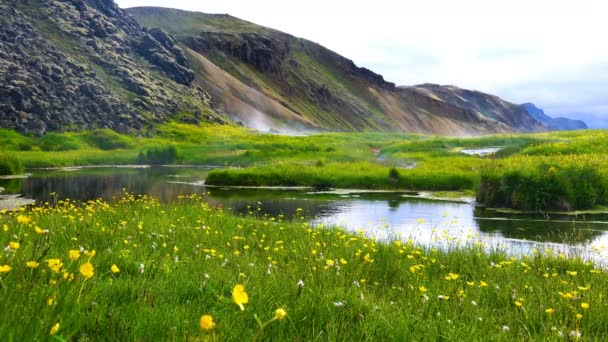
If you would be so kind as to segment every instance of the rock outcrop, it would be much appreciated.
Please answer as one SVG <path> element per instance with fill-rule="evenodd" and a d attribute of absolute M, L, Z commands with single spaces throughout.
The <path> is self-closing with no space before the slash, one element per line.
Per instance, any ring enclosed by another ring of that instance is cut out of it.
<path fill-rule="evenodd" d="M 51 131 L 91 128 L 109 128 L 122 132 L 138 130 L 148 123 L 165 120 L 181 111 L 205 112 L 215 120 L 221 120 L 210 108 L 210 97 L 200 88 L 192 85 L 194 74 L 183 51 L 172 37 L 162 30 L 145 30 L 111 0 L 12 0 L 0 2 L 0 127 L 13 128 L 23 133 L 40 134 Z"/>

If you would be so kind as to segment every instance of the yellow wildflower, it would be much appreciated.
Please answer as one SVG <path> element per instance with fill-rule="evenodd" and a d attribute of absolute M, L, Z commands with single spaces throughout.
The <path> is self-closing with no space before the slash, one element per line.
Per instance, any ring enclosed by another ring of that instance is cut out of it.
<path fill-rule="evenodd" d="M 487 287 L 488 285 L 486 282 L 482 281 L 480 281 L 480 283 L 479 287 Z"/>
<path fill-rule="evenodd" d="M 10 243 L 9 241 L 9 248 L 12 250 L 18 250 L 20 248 L 20 244 L 19 242 L 15 242 L 11 241 Z"/>
<path fill-rule="evenodd" d="M 69 250 L 68 255 L 69 253 L 69 258 L 74 261 L 79 259 L 81 255 L 79 250 Z"/>
<path fill-rule="evenodd" d="M 120 272 L 120 270 L 114 263 L 111 267 L 111 272 L 115 274 Z"/>
<path fill-rule="evenodd" d="M 247 304 L 248 302 L 248 294 L 246 293 L 243 285 L 237 284 L 233 289 L 232 294 L 232 298 L 234 302 L 234 303 L 238 305 L 243 312 L 245 309 L 243 304 Z"/>
<path fill-rule="evenodd" d="M 577 271 L 567 271 L 567 274 L 572 276 L 576 276 L 577 275 Z"/>
<path fill-rule="evenodd" d="M 518 307 L 522 307 L 524 305 L 519 301 L 515 301 L 515 305 Z"/>
<path fill-rule="evenodd" d="M 48 267 L 54 272 L 58 273 L 61 269 L 63 266 L 63 264 L 60 259 L 48 259 L 47 262 Z"/>
<path fill-rule="evenodd" d="M 90 251 L 85 251 L 84 253 L 87 257 L 91 258 L 95 256 L 96 255 L 96 251 L 94 250 Z"/>
<path fill-rule="evenodd" d="M 456 274 L 450 272 L 446 277 L 445 275 L 445 279 L 448 280 L 456 280 L 460 277 L 458 276 L 460 275 Z"/>
<path fill-rule="evenodd" d="M 581 308 L 585 309 L 589 309 L 590 305 L 587 303 L 581 303 Z"/>
<path fill-rule="evenodd" d="M 21 224 L 29 224 L 31 221 L 31 219 L 25 216 L 20 215 L 18 216 L 17 217 L 17 222 Z"/>
<path fill-rule="evenodd" d="M 13 268 L 9 265 L 4 265 L 0 266 L 0 274 L 4 274 L 10 272 L 12 269 Z"/>
<path fill-rule="evenodd" d="M 60 328 L 60 324 L 59 322 L 55 324 L 51 329 L 49 334 L 52 335 L 56 335 Z"/>
<path fill-rule="evenodd" d="M 201 316 L 199 324 L 200 324 L 201 329 L 208 331 L 214 328 L 215 324 L 211 315 L 204 315 L 202 316 Z"/>
<path fill-rule="evenodd" d="M 25 263 L 28 268 L 34 269 L 38 267 L 39 265 L 39 263 L 35 261 L 29 261 Z"/>
<path fill-rule="evenodd" d="M 554 309 L 550 308 L 546 309 L 545 312 L 549 315 L 553 314 L 554 313 Z"/>
<path fill-rule="evenodd" d="M 89 262 L 87 262 L 80 266 L 79 270 L 82 275 L 87 279 L 89 279 L 93 277 L 94 273 L 94 269 L 93 265 Z"/>
<path fill-rule="evenodd" d="M 274 319 L 278 320 L 282 320 L 287 316 L 287 312 L 284 309 L 280 308 L 278 309 L 276 309 L 275 312 Z"/>
<path fill-rule="evenodd" d="M 425 286 L 419 286 L 419 291 L 424 293 L 425 292 L 429 291 L 428 290 Z"/>
<path fill-rule="evenodd" d="M 580 320 L 581 319 L 583 318 L 583 315 L 579 313 L 577 313 L 576 316 L 576 318 Z"/>
<path fill-rule="evenodd" d="M 37 226 L 35 228 L 35 233 L 38 234 L 42 234 L 46 233 L 46 231 Z"/>

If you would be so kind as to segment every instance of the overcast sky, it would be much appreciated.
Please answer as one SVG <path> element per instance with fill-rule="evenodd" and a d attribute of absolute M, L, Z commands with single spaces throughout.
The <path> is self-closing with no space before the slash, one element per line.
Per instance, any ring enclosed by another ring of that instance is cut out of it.
<path fill-rule="evenodd" d="M 428 82 L 454 85 L 495 94 L 509 101 L 517 103 L 532 102 L 552 116 L 565 116 L 584 119 L 592 127 L 608 127 L 608 22 L 608 6 L 603 1 L 519 0 L 502 1 L 486 0 L 408 1 L 376 0 L 372 1 L 314 0 L 302 1 L 252 0 L 114 0 L 122 7 L 145 6 L 163 6 L 210 13 L 225 13 L 317 42 L 384 76 L 388 80 L 401 85 L 409 85 Z"/>

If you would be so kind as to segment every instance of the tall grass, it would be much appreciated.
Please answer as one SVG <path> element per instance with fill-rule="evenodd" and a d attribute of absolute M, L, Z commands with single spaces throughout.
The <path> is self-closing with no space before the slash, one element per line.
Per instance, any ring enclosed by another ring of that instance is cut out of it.
<path fill-rule="evenodd" d="M 16 157 L 0 152 L 0 175 L 13 175 L 23 173 L 24 168 L 20 160 Z"/>
<path fill-rule="evenodd" d="M 301 212 L 293 220 L 259 215 L 255 209 L 246 217 L 233 215 L 210 207 L 197 196 L 183 198 L 176 203 L 162 204 L 152 198 L 127 196 L 115 204 L 93 201 L 83 205 L 67 201 L 53 201 L 56 205 L 0 214 L 0 245 L 5 246 L 0 263 L 0 334 L 6 340 L 222 340 L 451 340 L 455 341 L 522 340 L 556 340 L 572 334 L 591 340 L 605 340 L 608 313 L 604 290 L 608 287 L 608 274 L 591 263 L 563 256 L 549 250 L 513 258 L 499 250 L 485 251 L 482 242 L 470 239 L 465 247 L 454 247 L 450 236 L 439 234 L 436 238 L 443 248 L 421 248 L 413 241 L 394 240 L 380 243 L 360 234 L 349 233 L 337 228 L 309 225 Z M 242 284 L 249 298 L 242 312 L 231 297 L 236 284 Z M 204 315 L 210 315 L 216 324 L 210 331 L 201 330 L 199 319 Z M 277 308 L 288 313 L 284 320 L 274 319 Z M 91 263 L 92 270 L 80 267 Z"/>

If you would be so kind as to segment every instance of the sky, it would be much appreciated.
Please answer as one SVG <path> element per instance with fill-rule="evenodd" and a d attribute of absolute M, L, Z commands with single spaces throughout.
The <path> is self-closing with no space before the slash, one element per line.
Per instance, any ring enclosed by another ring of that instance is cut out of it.
<path fill-rule="evenodd" d="M 225 13 L 316 42 L 354 61 L 357 65 L 368 68 L 384 76 L 386 80 L 402 85 L 433 83 L 457 86 L 495 94 L 513 103 L 532 102 L 552 117 L 564 116 L 583 119 L 592 127 L 608 128 L 608 19 L 608 2 L 583 0 L 575 1 L 515 0 L 403 1 L 387 0 L 362 1 L 356 0 L 310 0 L 306 1 L 250 0 L 115 0 L 122 8 L 138 6 L 162 6 L 209 13 Z"/>

